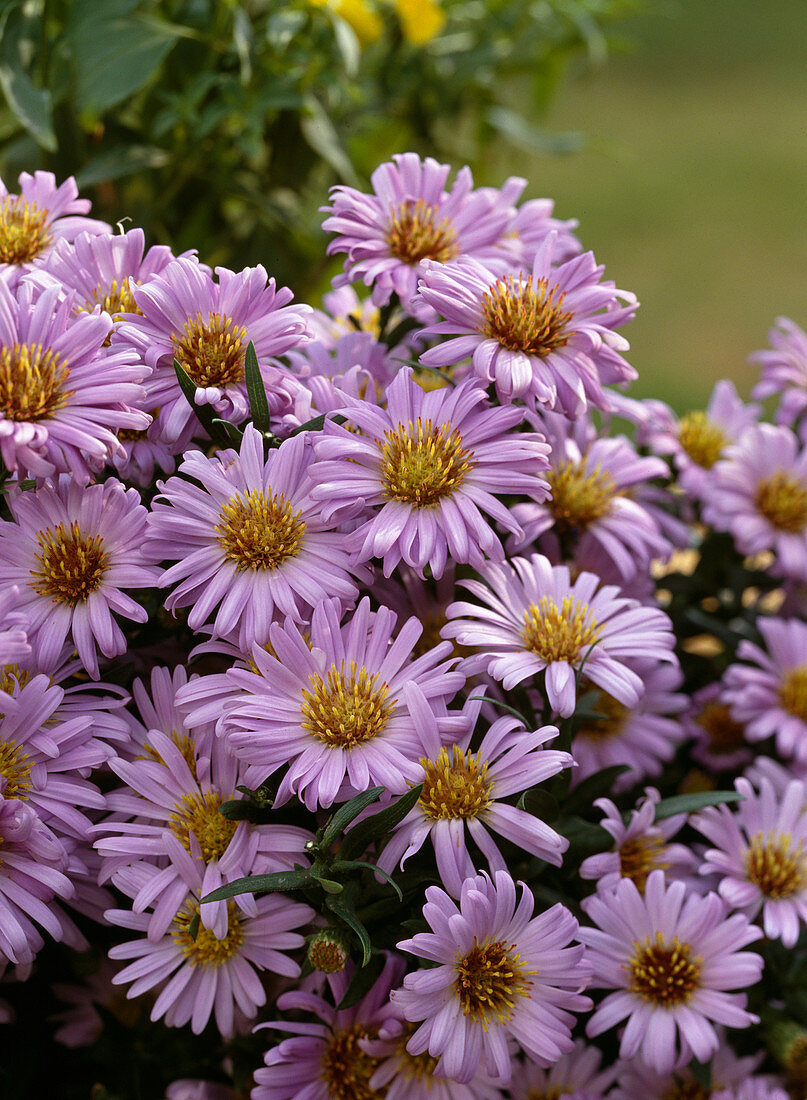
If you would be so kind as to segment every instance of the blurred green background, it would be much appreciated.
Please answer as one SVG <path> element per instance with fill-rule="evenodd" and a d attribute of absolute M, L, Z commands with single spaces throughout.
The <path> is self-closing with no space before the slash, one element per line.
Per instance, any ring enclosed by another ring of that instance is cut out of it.
<path fill-rule="evenodd" d="M 590 247 L 618 286 L 635 291 L 643 304 L 635 321 L 623 331 L 633 345 L 628 357 L 640 373 L 632 393 L 665 398 L 680 409 L 703 406 L 717 378 L 731 377 L 745 397 L 756 375 L 747 354 L 765 345 L 774 317 L 784 314 L 807 326 L 807 4 L 802 0 L 680 0 L 660 6 L 630 24 L 631 54 L 569 80 L 545 119 L 549 127 L 584 135 L 584 151 L 569 157 L 502 155 L 488 173 L 517 172 L 530 178 L 532 193 L 554 197 L 559 216 L 580 218 L 580 238 Z"/>

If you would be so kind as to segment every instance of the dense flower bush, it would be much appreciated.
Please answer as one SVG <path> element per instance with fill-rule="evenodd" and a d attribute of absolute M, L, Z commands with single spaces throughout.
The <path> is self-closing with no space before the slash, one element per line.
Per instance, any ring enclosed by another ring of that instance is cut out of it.
<path fill-rule="evenodd" d="M 471 176 L 408 152 L 375 170 L 371 194 L 340 185 L 322 211 L 344 269 L 321 309 L 299 304 L 259 266 L 236 272 L 146 246 L 140 229 L 115 232 L 90 217 L 72 182 L 27 175 L 0 200 L 0 282 L 0 970 L 4 1097 L 37 1096 L 55 1071 L 66 1099 L 255 1100 L 780 1100 L 803 1096 L 807 1074 L 807 419 L 807 336 L 791 322 L 779 322 L 753 399 L 775 399 L 772 424 L 723 381 L 705 411 L 679 416 L 661 402 L 631 399 L 626 328 L 638 307 L 542 200 L 518 204 L 525 181 L 475 189 Z"/>

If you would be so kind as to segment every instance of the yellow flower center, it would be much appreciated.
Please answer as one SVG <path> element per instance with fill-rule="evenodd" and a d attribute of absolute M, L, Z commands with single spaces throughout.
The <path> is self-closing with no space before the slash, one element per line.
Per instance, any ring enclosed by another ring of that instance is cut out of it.
<path fill-rule="evenodd" d="M 663 859 L 666 849 L 666 844 L 663 836 L 640 835 L 623 843 L 619 850 L 620 873 L 623 878 L 630 878 L 635 884 L 640 893 L 644 893 L 648 876 L 655 869 L 666 869 L 670 866 L 669 862 Z"/>
<path fill-rule="evenodd" d="M 143 314 L 136 304 L 128 279 L 124 279 L 119 285 L 117 279 L 113 279 L 108 286 L 99 283 L 93 293 L 92 299 L 86 303 L 85 309 L 90 312 L 98 305 L 116 321 L 121 313 Z"/>
<path fill-rule="evenodd" d="M 16 664 L 9 664 L 7 665 L 0 665 L 0 690 L 9 695 L 14 695 L 17 688 L 22 688 L 34 677 L 34 671 L 22 669 Z"/>
<path fill-rule="evenodd" d="M 546 278 L 537 279 L 537 285 L 527 276 L 522 274 L 499 279 L 483 296 L 483 315 L 481 332 L 508 348 L 543 358 L 567 343 L 573 333 L 568 327 L 573 314 L 562 309 L 565 293 L 555 286 L 550 289 Z"/>
<path fill-rule="evenodd" d="M 170 816 L 170 829 L 186 850 L 190 851 L 190 833 L 194 835 L 200 846 L 203 858 L 206 863 L 221 857 L 229 845 L 237 826 L 237 822 L 226 818 L 219 812 L 222 801 L 219 793 L 213 790 L 202 793 L 196 792 L 184 794 L 176 804 L 174 811 Z"/>
<path fill-rule="evenodd" d="M 789 533 L 801 533 L 807 525 L 807 486 L 784 470 L 779 470 L 758 484 L 754 498 L 754 502 L 759 511 L 775 529 Z"/>
<path fill-rule="evenodd" d="M 536 973 L 525 969 L 514 944 L 509 945 L 501 941 L 489 941 L 480 945 L 475 940 L 474 947 L 456 963 L 455 987 L 463 1013 L 484 1026 L 493 1020 L 503 1023 L 509 1022 L 512 1018 L 517 998 L 528 995 L 531 985 L 530 975 Z"/>
<path fill-rule="evenodd" d="M 586 717 L 575 736 L 591 739 L 596 742 L 606 740 L 617 736 L 622 732 L 626 719 L 630 713 L 628 708 L 602 689 L 598 689 L 597 697 L 589 709 L 602 717 Z M 581 695 L 593 689 L 590 682 L 583 680 L 580 687 Z"/>
<path fill-rule="evenodd" d="M 193 740 L 190 735 L 173 730 L 169 737 L 179 749 L 192 774 L 196 775 L 196 752 Z M 144 754 L 139 759 L 151 759 L 165 766 L 165 762 L 157 750 L 147 742 L 144 746 Z"/>
<path fill-rule="evenodd" d="M 322 1061 L 322 1076 L 328 1089 L 328 1096 L 334 1100 L 380 1100 L 383 1094 L 370 1088 L 368 1083 L 378 1065 L 378 1060 L 371 1057 L 360 1048 L 358 1040 L 370 1037 L 360 1024 L 354 1024 L 351 1028 L 335 1032 L 325 1050 Z"/>
<path fill-rule="evenodd" d="M 407 1080 L 413 1079 L 418 1082 L 418 1088 L 427 1092 L 431 1091 L 435 1084 L 435 1078 L 434 1074 L 438 1063 L 438 1059 L 428 1054 L 428 1051 L 418 1055 L 413 1055 L 406 1049 L 407 1043 L 416 1029 L 415 1025 L 410 1024 L 405 1027 L 398 1041 L 398 1056 L 400 1060 L 398 1075 Z"/>
<path fill-rule="evenodd" d="M 789 670 L 784 674 L 779 691 L 779 697 L 782 707 L 786 712 L 807 723 L 807 665 L 801 665 Z"/>
<path fill-rule="evenodd" d="M 176 357 L 186 372 L 198 387 L 225 387 L 241 381 L 244 375 L 244 364 L 246 328 L 235 324 L 230 318 L 209 311 L 207 322 L 203 320 L 200 313 L 184 322 L 184 335 L 172 334 Z"/>
<path fill-rule="evenodd" d="M 547 505 L 554 517 L 556 527 L 561 531 L 585 528 L 608 513 L 616 492 L 616 485 L 610 474 L 600 470 L 599 464 L 590 474 L 582 463 L 565 462 L 546 474 L 553 494 Z"/>
<path fill-rule="evenodd" d="M 678 437 L 683 449 L 696 465 L 710 470 L 718 460 L 729 439 L 720 427 L 701 411 L 694 411 L 684 415 L 679 422 Z"/>
<path fill-rule="evenodd" d="M 527 1096 L 527 1100 L 559 1100 L 568 1094 L 570 1086 L 549 1086 L 545 1089 L 538 1090 L 536 1089 L 531 1090 Z"/>
<path fill-rule="evenodd" d="M 0 201 L 0 262 L 10 264 L 20 264 L 33 261 L 52 242 L 47 224 L 48 210 L 40 207 L 33 201 L 26 201 L 20 196 L 5 195 Z"/>
<path fill-rule="evenodd" d="M 344 662 L 338 667 L 333 663 L 324 680 L 317 674 L 309 675 L 311 689 L 302 689 L 302 726 L 327 746 L 349 749 L 373 739 L 382 733 L 392 715 L 397 700 L 388 698 L 389 686 L 379 680 L 378 674 L 369 673 L 365 667 L 358 668 L 354 660 L 346 673 Z"/>
<path fill-rule="evenodd" d="M 190 934 L 189 927 L 193 918 L 199 914 L 199 902 L 190 898 L 185 906 L 179 911 L 173 921 L 172 936 L 175 943 L 179 945 L 186 960 L 193 966 L 216 968 L 227 962 L 240 951 L 244 937 L 243 927 L 233 902 L 227 902 L 228 928 L 224 938 L 219 940 L 210 929 L 199 926 L 195 940 Z"/>
<path fill-rule="evenodd" d="M 99 588 L 105 570 L 110 561 L 101 536 L 84 536 L 75 520 L 68 529 L 63 523 L 38 533 L 39 552 L 35 556 L 38 567 L 31 571 L 31 586 L 41 595 L 50 596 L 54 601 L 74 606 L 87 600 L 89 596 Z"/>
<path fill-rule="evenodd" d="M 802 841 L 795 845 L 790 834 L 776 831 L 759 833 L 751 838 L 744 859 L 745 872 L 749 881 L 757 885 L 765 896 L 775 899 L 787 898 L 804 890 L 807 885 L 807 861 Z"/>
<path fill-rule="evenodd" d="M 57 410 L 65 405 L 71 394 L 66 387 L 70 371 L 62 357 L 38 344 L 16 344 L 12 347 L 0 347 L 0 414 L 7 419 L 19 422 L 34 421 L 50 417 Z"/>
<path fill-rule="evenodd" d="M 728 706 L 718 701 L 710 701 L 703 706 L 696 718 L 696 723 L 706 732 L 710 751 L 719 754 L 730 754 L 745 745 L 744 727 L 732 718 Z"/>
<path fill-rule="evenodd" d="M 391 255 L 412 266 L 425 259 L 431 259 L 443 263 L 449 262 L 459 254 L 456 229 L 449 218 L 439 216 L 439 208 L 419 198 L 416 202 L 408 200 L 392 207 L 386 229 L 386 239 Z"/>
<path fill-rule="evenodd" d="M 6 799 L 16 798 L 25 800 L 33 786 L 30 776 L 32 764 L 29 756 L 19 744 L 12 740 L 0 741 L 0 775 L 7 781 L 2 796 Z"/>
<path fill-rule="evenodd" d="M 474 818 L 483 812 L 491 802 L 490 794 L 491 782 L 487 776 L 487 763 L 480 763 L 477 756 L 454 745 L 451 758 L 446 748 L 441 748 L 436 760 L 420 758 L 426 774 L 419 802 L 426 815 L 433 820 Z"/>
<path fill-rule="evenodd" d="M 533 652 L 547 663 L 562 661 L 573 663 L 598 641 L 602 631 L 587 604 L 569 595 L 565 595 L 559 609 L 552 597 L 542 596 L 538 604 L 531 603 L 525 612 L 522 636 L 525 648 Z"/>
<path fill-rule="evenodd" d="M 308 952 L 308 959 L 313 969 L 328 974 L 340 972 L 345 968 L 348 956 L 342 943 L 330 938 L 326 934 L 322 934 L 309 943 Z"/>
<path fill-rule="evenodd" d="M 228 558 L 236 563 L 239 570 L 276 569 L 299 552 L 306 527 L 300 510 L 295 512 L 290 502 L 281 493 L 266 498 L 261 490 L 250 490 L 245 497 L 238 496 L 227 502 L 222 508 L 219 523 L 216 528 L 219 542 Z"/>
<path fill-rule="evenodd" d="M 713 1095 L 714 1089 L 705 1090 L 701 1085 L 694 1081 L 684 1081 L 678 1080 L 672 1085 L 666 1089 L 662 1095 L 661 1100 L 708 1100 Z"/>
<path fill-rule="evenodd" d="M 667 1007 L 673 1007 L 687 1003 L 698 986 L 701 969 L 701 958 L 692 956 L 690 946 L 674 938 L 671 945 L 666 944 L 660 932 L 652 939 L 645 939 L 643 943 L 636 943 L 635 952 L 628 965 L 630 976 L 630 991 L 637 994 L 645 1001 Z"/>
<path fill-rule="evenodd" d="M 396 430 L 385 433 L 383 445 L 379 441 L 382 463 L 381 478 L 387 497 L 418 507 L 429 507 L 438 504 L 441 499 L 454 493 L 462 483 L 471 466 L 472 453 L 463 448 L 461 433 L 445 424 L 436 429 L 430 420 L 423 422 L 419 416 L 414 424 L 410 421 L 407 426 L 399 425 Z"/>

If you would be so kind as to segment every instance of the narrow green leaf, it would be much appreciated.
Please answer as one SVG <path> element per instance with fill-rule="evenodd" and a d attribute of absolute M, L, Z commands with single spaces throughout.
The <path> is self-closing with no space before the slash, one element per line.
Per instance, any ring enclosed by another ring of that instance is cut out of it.
<path fill-rule="evenodd" d="M 321 875 L 312 869 L 311 876 L 319 885 L 326 894 L 335 895 L 342 893 L 344 888 L 342 883 Z"/>
<path fill-rule="evenodd" d="M 704 808 L 743 800 L 743 796 L 738 791 L 704 791 L 670 797 L 659 802 L 655 808 L 655 822 L 682 813 L 692 813 Z"/>
<path fill-rule="evenodd" d="M 559 815 L 559 808 L 557 800 L 546 789 L 532 788 L 522 793 L 517 806 L 533 816 L 547 823 L 555 822 Z"/>
<path fill-rule="evenodd" d="M 266 806 L 262 807 L 252 803 L 247 799 L 225 801 L 219 806 L 219 813 L 228 820 L 235 821 L 245 820 L 253 824 L 267 824 L 271 819 L 272 809 Z"/>
<path fill-rule="evenodd" d="M 384 954 L 376 953 L 372 957 L 368 965 L 356 969 L 341 1000 L 337 1006 L 337 1010 L 349 1009 L 359 1003 L 376 983 L 385 964 Z"/>
<path fill-rule="evenodd" d="M 403 894 L 397 882 L 385 871 L 375 865 L 365 861 L 355 860 L 337 860 L 331 865 L 331 869 L 336 873 L 353 870 L 368 870 L 373 873 L 379 875 L 394 888 L 401 900 L 403 900 Z"/>
<path fill-rule="evenodd" d="M 319 846 L 327 850 L 349 823 L 355 819 L 361 812 L 378 799 L 385 789 L 383 786 L 376 786 L 360 794 L 343 804 L 327 823 L 318 839 Z"/>
<path fill-rule="evenodd" d="M 502 701 L 485 696 L 479 697 L 469 697 L 469 701 L 478 701 L 490 703 L 499 708 L 507 711 L 520 720 L 524 725 L 526 729 L 530 729 L 530 725 L 520 711 Z"/>
<path fill-rule="evenodd" d="M 26 72 L 19 66 L 4 59 L 0 64 L 0 85 L 10 108 L 18 120 L 43 148 L 50 152 L 55 152 L 58 146 L 52 119 L 52 99 L 49 91 L 35 86 Z"/>
<path fill-rule="evenodd" d="M 335 170 L 345 183 L 355 187 L 360 186 L 360 182 L 348 155 L 343 146 L 339 135 L 323 106 L 314 95 L 310 94 L 305 97 L 300 122 L 302 133 L 309 146 L 317 153 Z"/>
<path fill-rule="evenodd" d="M 352 907 L 343 900 L 331 896 L 326 899 L 326 907 L 355 934 L 360 944 L 362 951 L 362 967 L 366 966 L 371 956 L 372 946 L 367 930 L 359 919 Z"/>
<path fill-rule="evenodd" d="M 306 431 L 322 431 L 326 419 L 332 420 L 335 424 L 346 424 L 347 418 L 341 415 L 337 415 L 321 414 L 296 428 L 289 433 L 290 437 Z"/>
<path fill-rule="evenodd" d="M 243 437 L 243 431 L 230 422 L 214 416 L 212 423 L 220 428 L 225 434 L 233 447 L 239 448 Z"/>
<path fill-rule="evenodd" d="M 190 935 L 191 939 L 195 941 L 198 935 L 200 924 L 200 914 L 197 912 L 192 918 L 188 926 L 188 934 Z"/>
<path fill-rule="evenodd" d="M 200 424 L 212 439 L 225 446 L 230 447 L 230 440 L 226 432 L 221 427 L 210 405 L 197 405 L 195 401 L 196 385 L 181 365 L 179 359 L 174 358 L 174 368 L 178 381 L 184 395 Z"/>
<path fill-rule="evenodd" d="M 264 382 L 260 370 L 253 342 L 250 341 L 246 350 L 244 369 L 248 399 L 253 423 L 256 429 L 262 432 L 271 432 L 270 413 Z"/>
<path fill-rule="evenodd" d="M 413 787 L 401 797 L 375 814 L 363 820 L 347 833 L 340 848 L 339 854 L 342 859 L 350 860 L 362 854 L 372 842 L 379 840 L 389 832 L 401 821 L 405 818 L 417 802 L 422 791 L 423 783 Z"/>
<path fill-rule="evenodd" d="M 315 880 L 308 869 L 242 877 L 218 888 L 201 899 L 202 903 L 224 900 L 237 895 L 249 893 L 287 892 L 313 886 Z"/>

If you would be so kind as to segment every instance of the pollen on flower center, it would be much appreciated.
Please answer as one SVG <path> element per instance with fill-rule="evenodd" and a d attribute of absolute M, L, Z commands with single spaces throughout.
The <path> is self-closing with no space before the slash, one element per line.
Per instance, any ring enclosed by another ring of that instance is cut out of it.
<path fill-rule="evenodd" d="M 732 718 L 728 706 L 718 701 L 712 701 L 705 704 L 696 717 L 696 722 L 706 733 L 711 751 L 718 754 L 727 754 L 735 751 L 745 745 L 744 726 Z"/>
<path fill-rule="evenodd" d="M 792 837 L 787 833 L 773 831 L 766 833 L 759 833 L 749 839 L 749 847 L 744 858 L 746 876 L 767 897 L 775 899 L 787 898 L 804 890 L 807 885 L 807 859 L 802 842 L 794 846 Z"/>
<path fill-rule="evenodd" d="M 665 870 L 671 865 L 664 858 L 666 844 L 663 835 L 642 835 L 623 842 L 619 849 L 620 873 L 623 878 L 630 878 L 635 884 L 640 893 L 644 894 L 648 876 L 655 869 Z"/>
<path fill-rule="evenodd" d="M 117 279 L 113 278 L 110 284 L 106 285 L 99 283 L 93 292 L 93 298 L 86 303 L 86 309 L 91 312 L 97 304 L 114 318 L 123 313 L 143 314 L 136 304 L 128 279 L 123 279 L 119 286 Z"/>
<path fill-rule="evenodd" d="M 65 405 L 71 394 L 66 388 L 70 371 L 62 357 L 48 348 L 44 349 L 40 344 L 16 344 L 0 348 L 0 414 L 7 419 L 19 422 L 34 421 L 46 418 Z"/>
<path fill-rule="evenodd" d="M 565 462 L 546 474 L 553 494 L 547 504 L 553 515 L 556 527 L 561 531 L 585 528 L 608 513 L 616 492 L 616 484 L 610 474 L 601 470 L 598 464 L 593 472 L 588 472 L 583 464 Z"/>
<path fill-rule="evenodd" d="M 438 1058 L 429 1055 L 427 1051 L 417 1055 L 411 1054 L 407 1049 L 407 1044 L 416 1029 L 415 1025 L 409 1024 L 403 1031 L 398 1041 L 398 1056 L 400 1060 L 399 1064 L 398 1073 L 408 1080 L 413 1079 L 417 1080 L 420 1088 L 430 1092 L 435 1082 L 435 1070 L 438 1064 Z"/>
<path fill-rule="evenodd" d="M 522 274 L 499 279 L 483 296 L 482 333 L 508 348 L 544 358 L 566 344 L 574 333 L 568 328 L 573 315 L 561 309 L 565 294 L 556 285 L 550 289 L 546 278 L 540 278 L 535 282 Z"/>
<path fill-rule="evenodd" d="M 654 939 L 645 939 L 643 943 L 636 943 L 634 954 L 628 965 L 630 976 L 630 991 L 637 994 L 645 1001 L 667 1007 L 673 1007 L 687 1003 L 699 985 L 701 958 L 692 956 L 689 944 L 679 942 L 676 936 L 668 946 L 659 932 Z"/>
<path fill-rule="evenodd" d="M 224 817 L 220 812 L 222 800 L 218 792 L 211 790 L 203 793 L 195 792 L 183 794 L 169 818 L 171 830 L 186 850 L 191 851 L 190 834 L 193 833 L 200 846 L 204 861 L 209 862 L 222 856 L 226 850 L 237 827 L 237 822 Z"/>
<path fill-rule="evenodd" d="M 192 774 L 196 773 L 196 751 L 193 740 L 190 735 L 173 730 L 170 735 L 171 740 L 179 749 Z M 165 766 L 165 762 L 157 750 L 147 742 L 144 746 L 144 755 L 138 759 L 151 759 Z"/>
<path fill-rule="evenodd" d="M 394 710 L 396 699 L 388 699 L 389 689 L 387 684 L 379 681 L 378 674 L 369 673 L 365 667 L 358 669 L 355 661 L 351 661 L 347 673 L 343 661 L 339 667 L 332 665 L 325 679 L 317 674 L 309 675 L 311 687 L 302 689 L 302 726 L 325 744 L 332 747 L 351 748 L 373 739 L 383 732 Z"/>
<path fill-rule="evenodd" d="M 759 511 L 775 529 L 788 533 L 801 533 L 807 526 L 807 487 L 800 481 L 784 470 L 779 470 L 758 484 L 754 498 L 754 502 Z"/>
<path fill-rule="evenodd" d="M 357 1024 L 345 1030 L 335 1032 L 325 1050 L 322 1061 L 322 1075 L 328 1090 L 328 1096 L 336 1100 L 377 1100 L 379 1093 L 369 1087 L 369 1081 L 378 1066 L 378 1060 L 365 1053 L 359 1045 L 359 1040 L 369 1037 L 364 1028 Z"/>
<path fill-rule="evenodd" d="M 420 762 L 425 769 L 425 777 L 419 802 L 426 815 L 433 820 L 446 819 L 463 819 L 477 817 L 490 803 L 490 792 L 491 782 L 487 775 L 487 763 L 479 763 L 478 758 L 470 752 L 464 752 L 455 744 L 452 748 L 453 760 L 445 748 L 441 748 L 436 760 L 421 758 Z"/>
<path fill-rule="evenodd" d="M 439 216 L 439 208 L 419 198 L 416 202 L 407 200 L 392 207 L 387 224 L 386 239 L 391 255 L 410 265 L 417 265 L 421 260 L 430 259 L 442 263 L 447 263 L 459 254 L 459 249 L 456 230 L 450 218 Z"/>
<path fill-rule="evenodd" d="M 5 786 L 2 794 L 5 799 L 17 798 L 25 800 L 28 796 L 27 792 L 31 790 L 33 786 L 30 776 L 32 765 L 30 757 L 18 743 L 12 740 L 0 741 L 0 775 L 5 781 Z"/>
<path fill-rule="evenodd" d="M 786 712 L 803 721 L 807 722 L 807 665 L 801 665 L 788 670 L 783 677 L 779 692 L 779 697 L 782 707 Z"/>
<path fill-rule="evenodd" d="M 677 1080 L 674 1084 L 667 1089 L 662 1095 L 661 1100 L 709 1100 L 715 1090 L 711 1089 L 707 1090 L 695 1081 L 685 1081 Z"/>
<path fill-rule="evenodd" d="M 179 945 L 185 958 L 191 966 L 199 966 L 217 968 L 228 961 L 240 951 L 244 938 L 243 928 L 234 903 L 227 901 L 228 929 L 223 939 L 217 939 L 212 930 L 199 926 L 195 940 L 190 931 L 190 924 L 199 913 L 199 902 L 191 898 L 177 914 L 173 921 L 172 936 L 175 943 Z"/>
<path fill-rule="evenodd" d="M 718 460 L 729 439 L 718 424 L 708 418 L 704 411 L 694 411 L 684 415 L 679 421 L 678 438 L 683 449 L 696 465 L 710 470 Z"/>
<path fill-rule="evenodd" d="M 383 444 L 379 442 L 382 463 L 381 478 L 387 497 L 418 507 L 433 506 L 459 488 L 472 465 L 472 452 L 464 449 L 459 431 L 445 424 L 436 429 L 430 420 L 422 421 L 419 416 L 415 422 L 385 433 Z"/>
<path fill-rule="evenodd" d="M 512 1018 L 517 998 L 528 995 L 531 985 L 530 972 L 526 971 L 514 945 L 498 941 L 492 941 L 481 944 L 475 943 L 473 948 L 457 962 L 455 987 L 464 1015 L 484 1025 L 494 1019 L 500 1023 L 507 1023 Z"/>
<path fill-rule="evenodd" d="M 73 606 L 86 600 L 100 586 L 104 571 L 109 563 L 109 557 L 101 536 L 84 536 L 75 520 L 68 528 L 63 524 L 38 533 L 39 552 L 34 557 L 39 566 L 31 572 L 31 585 L 39 594 L 49 596 L 55 601 Z"/>
<path fill-rule="evenodd" d="M 15 688 L 22 688 L 32 679 L 34 675 L 33 671 L 22 669 L 16 664 L 9 664 L 5 665 L 0 665 L 0 690 L 10 695 L 14 694 Z"/>
<path fill-rule="evenodd" d="M 0 201 L 0 262 L 10 264 L 20 264 L 33 261 L 50 244 L 51 238 L 47 225 L 48 210 L 40 207 L 34 202 L 24 199 L 20 196 L 6 195 Z"/>
<path fill-rule="evenodd" d="M 601 689 L 597 689 L 598 693 L 590 708 L 595 716 L 585 717 L 575 736 L 584 737 L 597 741 L 606 740 L 619 735 L 623 729 L 625 721 L 630 712 L 626 706 Z M 585 680 L 581 687 L 581 693 L 591 690 L 592 686 Z"/>
<path fill-rule="evenodd" d="M 266 498 L 261 490 L 250 490 L 245 497 L 234 497 L 222 507 L 219 523 L 216 528 L 219 543 L 223 547 L 226 557 L 233 561 L 240 570 L 276 569 L 299 552 L 305 529 L 301 511 L 296 511 L 281 493 Z"/>
<path fill-rule="evenodd" d="M 176 357 L 186 372 L 198 387 L 224 387 L 241 381 L 244 375 L 244 355 L 243 343 L 246 337 L 246 328 L 235 324 L 230 318 L 209 311 L 208 320 L 204 321 L 200 313 L 184 322 L 184 336 L 176 333 L 172 336 Z"/>
<path fill-rule="evenodd" d="M 600 639 L 601 631 L 587 604 L 566 594 L 559 609 L 552 597 L 542 596 L 538 604 L 530 603 L 524 614 L 523 642 L 526 648 L 534 653 L 547 663 L 559 661 L 573 662 Z"/>

